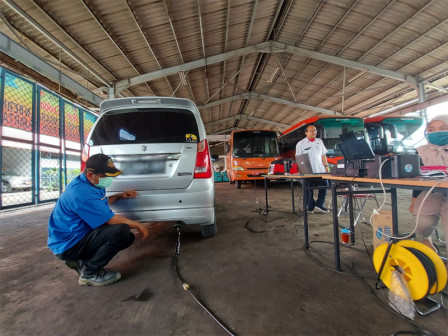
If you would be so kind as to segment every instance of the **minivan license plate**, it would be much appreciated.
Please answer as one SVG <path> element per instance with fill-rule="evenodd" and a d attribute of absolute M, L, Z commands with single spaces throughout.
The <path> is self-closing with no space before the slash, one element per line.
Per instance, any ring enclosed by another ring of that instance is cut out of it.
<path fill-rule="evenodd" d="M 126 164 L 126 166 L 123 170 L 123 174 L 126 175 L 134 175 L 161 174 L 165 173 L 165 166 L 166 168 L 165 162 L 161 161 L 147 161 L 143 162 L 134 162 Z"/>

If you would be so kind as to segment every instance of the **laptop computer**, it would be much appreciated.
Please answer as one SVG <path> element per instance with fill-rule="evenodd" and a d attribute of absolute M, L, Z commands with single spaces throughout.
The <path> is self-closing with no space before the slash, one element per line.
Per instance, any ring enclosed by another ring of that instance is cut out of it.
<path fill-rule="evenodd" d="M 303 154 L 299 155 L 295 155 L 298 168 L 300 174 L 313 174 L 313 172 L 310 160 L 308 154 Z"/>

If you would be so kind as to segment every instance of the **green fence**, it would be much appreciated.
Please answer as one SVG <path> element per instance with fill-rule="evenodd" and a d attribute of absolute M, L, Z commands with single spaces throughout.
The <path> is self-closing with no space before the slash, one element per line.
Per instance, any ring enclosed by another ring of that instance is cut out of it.
<path fill-rule="evenodd" d="M 1 177 L 0 209 L 36 204 L 57 199 L 67 184 L 80 173 L 81 149 L 97 117 L 92 113 L 61 97 L 55 93 L 8 70 L 0 67 L 0 103 L 2 110 L 0 117 L 0 137 L 1 147 L 0 151 Z"/>

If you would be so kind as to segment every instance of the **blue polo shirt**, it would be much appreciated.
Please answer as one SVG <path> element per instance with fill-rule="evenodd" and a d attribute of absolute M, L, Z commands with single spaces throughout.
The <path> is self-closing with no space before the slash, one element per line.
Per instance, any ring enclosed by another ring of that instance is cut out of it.
<path fill-rule="evenodd" d="M 108 200 L 106 196 L 105 189 L 100 189 L 93 186 L 89 181 L 83 172 L 69 184 L 58 200 L 53 210 L 49 219 L 48 238 L 47 244 L 55 255 L 62 253 L 69 249 L 82 239 L 87 233 L 109 221 L 114 215 L 108 204 Z"/>

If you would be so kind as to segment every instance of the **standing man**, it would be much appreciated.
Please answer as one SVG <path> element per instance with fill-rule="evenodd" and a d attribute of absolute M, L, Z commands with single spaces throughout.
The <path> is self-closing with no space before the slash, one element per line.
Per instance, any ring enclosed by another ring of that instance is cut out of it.
<path fill-rule="evenodd" d="M 305 129 L 306 138 L 298 142 L 296 146 L 296 155 L 308 154 L 312 167 L 313 173 L 328 173 L 329 169 L 326 154 L 327 150 L 323 142 L 320 138 L 316 138 L 317 134 L 317 130 L 314 125 L 310 124 Z M 308 205 L 308 213 L 314 213 L 315 208 L 318 212 L 325 213 L 330 211 L 324 206 L 327 190 L 328 189 L 318 189 L 318 199 L 315 201 L 313 196 L 314 190 L 308 190 L 306 193 L 306 202 Z M 309 187 L 328 186 L 328 181 L 320 178 L 307 179 Z"/>
<path fill-rule="evenodd" d="M 148 228 L 141 223 L 113 213 L 108 205 L 120 199 L 137 198 L 137 193 L 133 191 L 127 191 L 106 198 L 105 188 L 111 184 L 114 177 L 119 175 L 123 172 L 115 167 L 110 157 L 103 154 L 95 154 L 87 160 L 85 170 L 69 184 L 58 200 L 49 219 L 48 246 L 57 257 L 65 262 L 67 266 L 73 269 L 80 275 L 79 280 L 79 285 L 102 286 L 109 285 L 121 279 L 121 274 L 116 271 L 103 269 L 120 250 L 128 248 L 136 239 L 130 229 L 137 229 L 141 234 L 144 241 L 148 236 Z"/>

